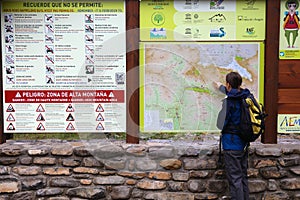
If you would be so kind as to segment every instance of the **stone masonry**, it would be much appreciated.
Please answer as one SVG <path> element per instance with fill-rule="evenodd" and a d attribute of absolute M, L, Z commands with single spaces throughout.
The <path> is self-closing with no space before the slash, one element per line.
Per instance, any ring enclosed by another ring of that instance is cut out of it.
<path fill-rule="evenodd" d="M 182 200 L 229 199 L 228 185 L 225 176 L 224 170 L 218 166 L 218 141 L 195 141 L 191 142 L 177 141 L 164 141 L 154 140 L 136 144 L 126 144 L 125 142 L 104 140 L 78 141 L 43 140 L 39 141 L 10 141 L 0 146 L 0 200 L 64 200 L 99 199 L 114 200 L 118 199 L 155 200 Z M 249 168 L 248 172 L 250 193 L 253 200 L 261 199 L 268 200 L 300 200 L 300 142 L 296 140 L 290 141 L 286 140 L 276 144 L 266 144 L 256 143 L 252 144 L 249 150 Z"/>

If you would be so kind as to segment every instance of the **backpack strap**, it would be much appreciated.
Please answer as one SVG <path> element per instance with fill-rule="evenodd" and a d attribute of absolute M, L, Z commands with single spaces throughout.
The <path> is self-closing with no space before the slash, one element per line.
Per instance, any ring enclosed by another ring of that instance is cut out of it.
<path fill-rule="evenodd" d="M 223 167 L 224 169 L 224 164 L 222 158 L 222 134 L 220 135 L 219 144 L 219 152 L 217 164 L 218 168 L 222 169 Z"/>

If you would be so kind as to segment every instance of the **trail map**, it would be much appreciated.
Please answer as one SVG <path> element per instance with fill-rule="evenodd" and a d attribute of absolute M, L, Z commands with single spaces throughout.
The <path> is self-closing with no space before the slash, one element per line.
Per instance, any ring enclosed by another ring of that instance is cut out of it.
<path fill-rule="evenodd" d="M 243 87 L 248 87 L 259 99 L 259 94 L 262 92 L 260 84 L 263 83 L 262 43 L 220 43 L 216 44 L 200 43 L 169 43 L 165 44 L 153 43 L 141 43 L 141 59 L 142 67 L 141 86 L 142 102 L 140 103 L 142 113 L 141 117 L 142 131 L 212 131 L 217 130 L 216 125 L 216 118 L 221 106 L 221 100 L 226 96 L 215 88 L 216 82 L 221 82 L 225 84 L 225 75 L 231 71 L 237 71 L 243 76 Z"/>

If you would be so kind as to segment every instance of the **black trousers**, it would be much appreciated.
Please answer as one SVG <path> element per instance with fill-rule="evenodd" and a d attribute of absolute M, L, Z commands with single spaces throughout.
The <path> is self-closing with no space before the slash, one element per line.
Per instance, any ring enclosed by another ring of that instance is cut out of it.
<path fill-rule="evenodd" d="M 229 183 L 229 187 L 231 196 L 231 200 L 249 200 L 249 195 L 248 180 L 247 176 L 248 160 L 248 151 L 241 151 L 225 150 L 223 151 L 224 155 L 224 159 L 226 175 Z"/>

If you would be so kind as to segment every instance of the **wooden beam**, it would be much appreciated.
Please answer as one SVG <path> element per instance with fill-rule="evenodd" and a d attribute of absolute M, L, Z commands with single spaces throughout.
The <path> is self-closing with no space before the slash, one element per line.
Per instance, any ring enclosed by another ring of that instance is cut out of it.
<path fill-rule="evenodd" d="M 126 143 L 132 143 L 136 144 L 139 143 L 139 1 L 126 0 L 126 45 L 127 45 L 126 50 L 127 50 L 126 55 L 126 67 L 127 65 L 126 72 L 127 72 L 126 79 L 126 102 L 127 106 L 126 123 Z"/>
<path fill-rule="evenodd" d="M 279 54 L 279 39 L 280 5 L 280 0 L 273 0 L 271 1 L 266 1 L 267 6 L 266 9 L 266 28 L 265 63 L 265 76 L 264 97 L 265 95 L 264 102 L 265 106 L 268 116 L 266 119 L 266 128 L 265 132 L 262 136 L 262 143 L 268 143 L 273 144 L 277 143 L 277 126 L 278 96 L 278 76 Z"/>

